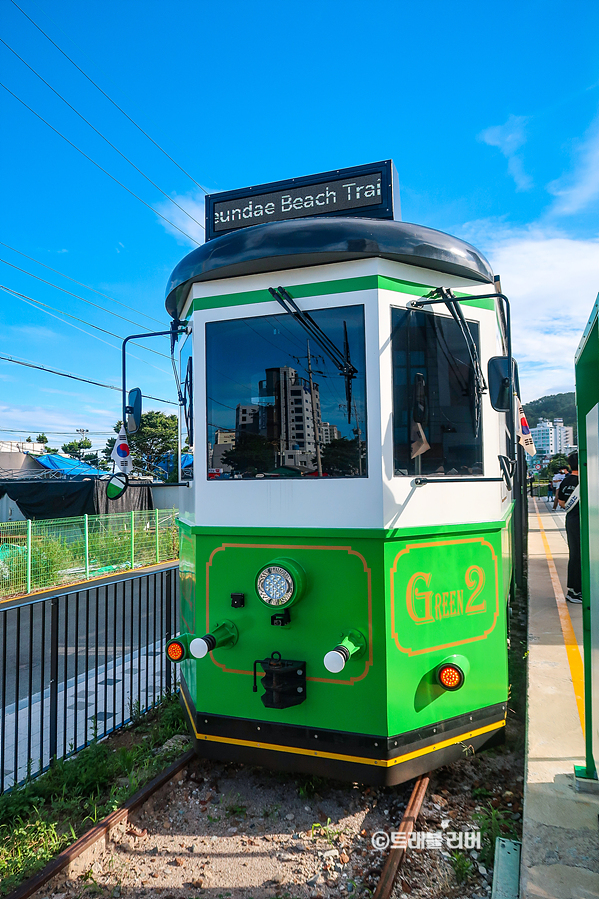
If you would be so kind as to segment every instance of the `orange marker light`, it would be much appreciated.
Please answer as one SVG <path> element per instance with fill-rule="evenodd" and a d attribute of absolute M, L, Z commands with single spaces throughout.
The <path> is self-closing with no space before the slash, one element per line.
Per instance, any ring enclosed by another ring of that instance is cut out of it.
<path fill-rule="evenodd" d="M 438 680 L 441 686 L 448 690 L 457 690 L 464 684 L 464 675 L 462 671 L 457 665 L 445 664 L 438 670 L 437 675 Z"/>
<path fill-rule="evenodd" d="M 167 648 L 167 654 L 170 660 L 174 662 L 178 662 L 182 660 L 185 654 L 184 646 L 180 642 L 176 641 L 172 641 Z"/>

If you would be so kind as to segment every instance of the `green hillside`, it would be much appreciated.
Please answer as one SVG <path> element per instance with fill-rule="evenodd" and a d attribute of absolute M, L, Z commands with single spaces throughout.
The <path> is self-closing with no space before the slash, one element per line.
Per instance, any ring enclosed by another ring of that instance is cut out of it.
<path fill-rule="evenodd" d="M 576 440 L 576 417 L 575 392 L 568 392 L 542 397 L 529 403 L 523 404 L 528 423 L 531 428 L 536 426 L 540 417 L 552 421 L 557 417 L 563 419 L 565 426 L 573 426 Z"/>

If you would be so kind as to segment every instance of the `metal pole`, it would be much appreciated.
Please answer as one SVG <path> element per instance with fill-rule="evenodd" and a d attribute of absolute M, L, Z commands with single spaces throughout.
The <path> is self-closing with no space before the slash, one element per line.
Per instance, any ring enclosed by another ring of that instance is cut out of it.
<path fill-rule="evenodd" d="M 131 551 L 130 566 L 133 571 L 135 562 L 135 550 L 134 527 L 134 511 L 132 510 L 130 514 L 131 543 Z"/>
<path fill-rule="evenodd" d="M 318 429 L 316 414 L 316 409 L 314 389 L 311 365 L 311 359 L 309 339 L 307 341 L 307 356 L 309 380 L 311 399 L 313 424 L 315 444 L 316 453 L 317 473 L 318 477 L 322 477 L 322 469 L 320 445 L 320 437 Z"/>
<path fill-rule="evenodd" d="M 165 637 L 166 643 L 172 638 L 172 609 L 171 605 L 172 601 L 172 568 L 166 572 L 166 594 L 165 623 L 166 632 Z M 165 685 L 167 694 L 171 693 L 172 686 L 171 679 L 172 674 L 170 661 L 167 660 Z"/>
<path fill-rule="evenodd" d="M 88 580 L 90 575 L 89 570 L 89 535 L 88 518 L 88 514 L 84 514 L 84 540 L 85 562 L 85 576 Z"/>
<path fill-rule="evenodd" d="M 57 728 L 58 694 L 58 660 L 59 648 L 58 644 L 59 638 L 58 630 L 59 618 L 59 598 L 54 596 L 51 600 L 50 654 L 50 695 L 49 718 L 49 752 L 50 764 L 57 758 Z"/>
<path fill-rule="evenodd" d="M 27 593 L 31 593 L 32 581 L 32 523 L 31 519 L 27 519 L 27 541 L 26 545 L 27 559 L 27 580 L 26 589 Z"/>
<path fill-rule="evenodd" d="M 156 563 L 159 563 L 160 559 L 159 542 L 159 513 L 157 507 L 155 510 L 155 531 L 156 553 Z"/>

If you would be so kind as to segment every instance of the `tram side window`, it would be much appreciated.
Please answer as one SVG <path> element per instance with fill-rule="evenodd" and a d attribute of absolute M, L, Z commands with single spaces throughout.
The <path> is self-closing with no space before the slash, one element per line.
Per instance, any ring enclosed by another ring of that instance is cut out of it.
<path fill-rule="evenodd" d="M 355 370 L 353 377 L 347 378 L 340 373 L 329 353 L 291 315 L 286 313 L 206 323 L 207 449 L 207 476 L 209 480 L 253 479 L 367 477 L 366 436 L 364 309 L 362 305 L 310 310 L 310 316 L 330 341 L 343 352 L 346 344 Z"/>
<path fill-rule="evenodd" d="M 180 442 L 181 464 L 181 477 L 184 481 L 193 479 L 194 426 L 193 413 L 193 368 L 192 345 L 192 334 L 188 334 L 181 347 L 180 356 L 180 384 L 183 401 L 180 411 Z"/>
<path fill-rule="evenodd" d="M 476 400 L 473 369 L 466 344 L 458 326 L 452 318 L 424 311 L 392 309 L 393 396 L 394 474 L 402 477 L 417 474 L 443 476 L 470 476 L 483 474 L 482 429 L 476 434 Z M 479 328 L 477 323 L 467 323 L 476 344 L 479 348 Z"/>

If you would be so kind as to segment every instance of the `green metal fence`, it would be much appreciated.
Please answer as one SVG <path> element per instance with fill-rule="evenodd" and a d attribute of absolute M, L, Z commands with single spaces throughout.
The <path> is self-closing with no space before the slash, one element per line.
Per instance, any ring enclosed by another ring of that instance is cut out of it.
<path fill-rule="evenodd" d="M 131 569 L 138 568 L 178 558 L 178 528 L 176 522 L 178 510 L 153 510 L 35 521 L 0 522 L 0 597 L 15 596 Z"/>

